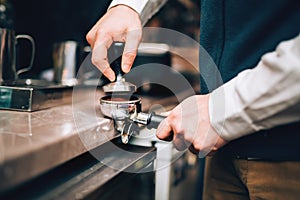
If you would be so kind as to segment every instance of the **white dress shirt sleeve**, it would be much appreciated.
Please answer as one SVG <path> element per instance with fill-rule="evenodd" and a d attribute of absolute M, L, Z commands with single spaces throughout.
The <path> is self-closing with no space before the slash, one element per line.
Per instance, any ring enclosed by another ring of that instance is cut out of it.
<path fill-rule="evenodd" d="M 125 5 L 131 8 L 137 12 L 138 13 L 139 13 L 142 24 L 143 25 L 145 25 L 148 20 L 168 1 L 166 0 L 113 0 L 110 5 L 108 9 L 109 9 L 117 5 Z"/>
<path fill-rule="evenodd" d="M 242 71 L 239 75 L 214 91 L 210 94 L 209 108 L 211 124 L 224 140 L 230 141 L 263 129 L 268 129 L 280 125 L 300 121 L 300 35 L 291 40 L 280 43 L 275 51 L 264 55 L 259 63 L 254 69 Z"/>

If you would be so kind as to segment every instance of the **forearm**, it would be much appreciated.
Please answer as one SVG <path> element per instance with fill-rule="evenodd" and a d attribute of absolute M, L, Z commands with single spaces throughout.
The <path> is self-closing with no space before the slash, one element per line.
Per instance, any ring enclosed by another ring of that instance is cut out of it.
<path fill-rule="evenodd" d="M 261 61 L 258 66 L 251 70 L 247 70 L 242 72 L 236 77 L 211 93 L 210 98 L 210 103 L 209 107 L 212 126 L 214 127 L 221 137 L 229 141 L 260 130 L 274 127 L 280 125 L 295 122 L 300 120 L 300 34 L 297 38 L 281 43 L 276 50 L 263 56 Z"/>
<path fill-rule="evenodd" d="M 109 8 L 113 7 L 117 5 L 125 5 L 131 8 L 137 12 L 138 13 L 139 13 L 142 24 L 143 25 L 145 25 L 148 20 L 168 1 L 166 0 L 113 0 L 110 5 Z"/>

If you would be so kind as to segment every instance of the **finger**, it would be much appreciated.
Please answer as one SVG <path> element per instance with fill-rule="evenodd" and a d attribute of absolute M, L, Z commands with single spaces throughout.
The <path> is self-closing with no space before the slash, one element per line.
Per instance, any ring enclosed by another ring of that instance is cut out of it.
<path fill-rule="evenodd" d="M 92 54 L 92 62 L 103 74 L 105 76 L 111 81 L 114 81 L 115 79 L 115 74 L 111 68 L 110 67 L 107 56 L 107 52 L 112 43 L 113 42 L 111 38 L 109 38 L 106 36 L 97 35 L 97 38 L 105 38 L 107 38 L 100 41 L 100 39 L 97 39 L 96 42 L 95 41 L 94 46 Z"/>
<path fill-rule="evenodd" d="M 126 37 L 126 41 L 123 54 L 122 57 L 122 71 L 126 73 L 128 73 L 130 70 L 133 64 L 137 54 L 137 50 L 140 42 L 141 36 L 141 31 L 137 30 L 135 30 L 127 33 Z"/>
<path fill-rule="evenodd" d="M 95 31 L 95 27 L 94 29 L 95 25 L 86 35 L 86 39 L 89 44 L 90 44 L 91 48 L 95 47 L 94 46 Z"/>
<path fill-rule="evenodd" d="M 92 49 L 93 49 L 95 41 L 96 41 L 96 35 L 99 24 L 102 22 L 102 19 L 98 20 L 97 22 L 90 30 L 87 34 L 86 37 L 87 42 L 89 43 Z"/>
<path fill-rule="evenodd" d="M 185 140 L 183 135 L 181 134 L 176 134 L 173 140 L 173 143 L 175 147 L 178 151 L 182 151 L 188 148 L 188 147 L 190 143 L 189 143 Z"/>
<path fill-rule="evenodd" d="M 163 140 L 167 141 L 171 141 L 173 139 L 173 135 L 172 128 L 168 123 L 166 119 L 164 119 L 160 124 L 157 129 L 156 134 L 157 138 Z"/>
<path fill-rule="evenodd" d="M 190 152 L 191 152 L 196 155 L 200 152 L 198 151 L 194 148 L 193 144 L 192 143 L 189 147 Z"/>

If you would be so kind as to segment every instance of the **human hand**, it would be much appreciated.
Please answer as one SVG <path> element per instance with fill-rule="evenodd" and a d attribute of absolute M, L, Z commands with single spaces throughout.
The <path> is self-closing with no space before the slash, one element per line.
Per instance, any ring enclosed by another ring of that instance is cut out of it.
<path fill-rule="evenodd" d="M 181 150 L 185 150 L 187 147 L 192 152 L 196 154 L 200 157 L 203 157 L 207 155 L 211 155 L 221 147 L 225 145 L 228 142 L 220 137 L 211 125 L 209 115 L 208 105 L 209 99 L 209 95 L 196 95 L 186 99 L 171 111 L 167 118 L 162 121 L 157 130 L 157 137 L 162 140 L 169 140 L 170 136 L 173 137 L 173 143 L 176 149 Z"/>
<path fill-rule="evenodd" d="M 129 72 L 133 63 L 137 53 L 137 49 L 141 39 L 142 33 L 142 28 L 140 19 L 139 14 L 130 8 L 124 5 L 119 5 L 109 9 L 105 15 L 99 20 L 87 34 L 86 38 L 92 49 L 92 63 L 111 81 L 115 80 L 115 75 L 108 62 L 107 53 L 108 49 L 114 41 L 125 42 L 124 51 L 122 57 L 122 71 L 126 73 Z"/>

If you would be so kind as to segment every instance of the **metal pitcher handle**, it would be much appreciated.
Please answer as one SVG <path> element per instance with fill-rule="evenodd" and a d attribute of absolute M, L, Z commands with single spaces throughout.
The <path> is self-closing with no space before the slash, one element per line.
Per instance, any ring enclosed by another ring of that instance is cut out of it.
<path fill-rule="evenodd" d="M 32 46 L 31 57 L 30 62 L 28 66 L 29 67 L 23 68 L 17 71 L 17 75 L 18 75 L 25 72 L 30 71 L 33 65 L 35 54 L 35 44 L 34 39 L 30 36 L 25 34 L 21 34 L 16 36 L 16 40 L 21 39 L 25 39 L 29 40 Z"/>

